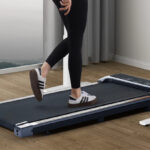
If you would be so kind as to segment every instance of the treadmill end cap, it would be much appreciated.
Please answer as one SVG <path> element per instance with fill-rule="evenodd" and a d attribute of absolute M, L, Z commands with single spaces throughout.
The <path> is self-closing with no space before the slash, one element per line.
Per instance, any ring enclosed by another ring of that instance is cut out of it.
<path fill-rule="evenodd" d="M 107 75 L 109 76 L 105 76 L 103 77 L 98 79 L 98 82 L 101 83 L 106 82 L 104 81 L 111 78 L 111 76 Z"/>

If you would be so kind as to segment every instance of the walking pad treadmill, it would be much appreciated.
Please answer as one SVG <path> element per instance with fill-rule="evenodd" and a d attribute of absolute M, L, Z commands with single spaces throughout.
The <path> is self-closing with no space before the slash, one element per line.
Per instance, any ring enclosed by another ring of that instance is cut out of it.
<path fill-rule="evenodd" d="M 18 99 L 14 99 L 5 101 L 0 103 L 0 126 L 4 127 L 13 131 L 15 135 L 20 137 L 31 136 L 38 133 L 47 131 L 51 131 L 58 128 L 63 127 L 67 127 L 71 125 L 76 125 L 79 123 L 92 120 L 104 121 L 106 117 L 137 109 L 144 108 L 144 110 L 149 110 L 150 106 L 150 80 L 145 79 L 127 75 L 125 74 L 114 74 L 109 76 L 105 76 L 97 80 L 97 82 L 91 83 L 87 85 L 80 87 L 85 91 L 97 96 L 98 101 L 95 105 L 91 106 L 82 107 L 74 108 L 69 108 L 67 105 L 71 89 L 71 88 L 61 90 L 56 92 L 48 93 L 44 93 L 44 98 L 42 102 L 38 102 L 33 95 L 26 97 L 22 97 Z"/>

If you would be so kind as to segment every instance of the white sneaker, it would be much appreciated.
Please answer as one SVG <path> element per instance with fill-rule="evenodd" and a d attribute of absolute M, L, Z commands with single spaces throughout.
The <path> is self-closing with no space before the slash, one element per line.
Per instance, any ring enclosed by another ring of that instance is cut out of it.
<path fill-rule="evenodd" d="M 33 92 L 37 100 L 40 101 L 43 99 L 43 92 L 44 94 L 43 90 L 45 89 L 46 78 L 42 77 L 41 72 L 41 68 L 34 68 L 36 69 L 32 69 L 30 72 L 30 81 L 32 89 Z"/>
<path fill-rule="evenodd" d="M 84 91 L 81 91 L 81 96 L 77 99 L 76 99 L 70 95 L 69 96 L 69 102 L 68 103 L 69 107 L 76 107 L 81 106 L 94 105 L 97 101 L 96 96 L 94 95 L 92 95 Z"/>

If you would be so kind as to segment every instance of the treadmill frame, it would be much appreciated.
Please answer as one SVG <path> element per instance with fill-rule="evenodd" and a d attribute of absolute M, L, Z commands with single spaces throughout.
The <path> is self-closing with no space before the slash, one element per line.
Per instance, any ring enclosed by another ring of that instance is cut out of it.
<path fill-rule="evenodd" d="M 84 121 L 93 120 L 97 120 L 100 122 L 104 121 L 104 118 L 112 115 L 117 114 L 131 110 L 132 110 L 145 107 L 146 108 L 150 108 L 150 95 L 148 96 L 144 96 L 139 99 L 139 97 L 136 101 L 136 98 L 127 100 L 125 101 L 115 103 L 97 107 L 81 111 L 71 113 L 50 118 L 32 122 L 24 122 L 16 124 L 15 128 L 14 129 L 14 134 L 17 136 L 21 137 L 32 136 L 34 133 L 38 133 L 39 131 L 37 132 L 36 129 L 37 128 L 41 130 L 41 132 L 55 129 L 66 126 L 75 124 L 80 123 Z M 41 126 L 44 129 L 40 129 Z"/>
<path fill-rule="evenodd" d="M 24 121 L 16 124 L 14 128 L 14 134 L 19 137 L 22 137 L 31 136 L 35 134 L 40 132 L 47 131 L 75 124 L 83 122 L 90 120 L 97 120 L 100 122 L 104 121 L 105 118 L 112 115 L 117 114 L 124 112 L 141 108 L 146 108 L 146 110 L 149 110 L 150 106 L 150 95 L 146 95 L 148 96 L 137 97 L 137 98 L 130 99 L 123 101 L 110 104 L 96 107 L 80 111 L 54 117 L 31 122 Z M 107 76 L 102 78 L 101 78 L 96 82 L 93 83 L 87 82 L 86 81 L 84 85 L 81 85 L 82 87 L 99 84 L 99 82 L 103 82 L 108 79 L 112 78 L 111 76 Z M 45 89 L 45 91 L 44 95 L 57 92 L 60 91 L 64 91 L 72 88 L 68 87 L 65 87 L 62 89 L 54 89 L 50 91 L 47 89 Z M 30 95 L 32 96 L 28 96 L 15 99 L 11 99 L 3 102 L 0 102 L 0 104 L 4 103 L 8 103 L 13 101 L 22 100 L 25 98 L 34 97 L 34 95 Z M 119 79 L 120 82 L 122 80 L 123 82 L 126 80 Z M 115 78 L 115 80 L 118 80 L 118 78 Z M 150 88 L 150 86 L 149 86 L 145 88 Z"/>

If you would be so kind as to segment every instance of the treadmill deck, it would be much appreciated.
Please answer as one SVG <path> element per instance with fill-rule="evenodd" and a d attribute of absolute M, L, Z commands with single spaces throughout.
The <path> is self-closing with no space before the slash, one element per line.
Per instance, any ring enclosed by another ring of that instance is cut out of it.
<path fill-rule="evenodd" d="M 109 104 L 110 104 L 123 101 L 134 98 L 149 95 L 149 93 L 145 91 L 130 87 L 117 84 L 113 83 L 109 83 L 105 82 L 107 83 L 101 83 L 93 85 L 82 87 L 82 89 L 91 94 L 97 95 L 98 103 L 92 106 L 81 107 L 75 108 L 68 108 L 67 102 L 68 104 L 69 95 L 71 90 L 60 91 L 55 93 L 45 94 L 42 102 L 39 102 L 33 97 L 28 98 L 16 101 L 5 103 L 0 104 L 0 125 L 5 127 L 11 130 L 14 130 L 15 125 L 18 123 L 26 121 L 28 122 L 32 122 L 45 119 L 54 117 L 84 110 L 91 108 L 102 106 Z"/>

